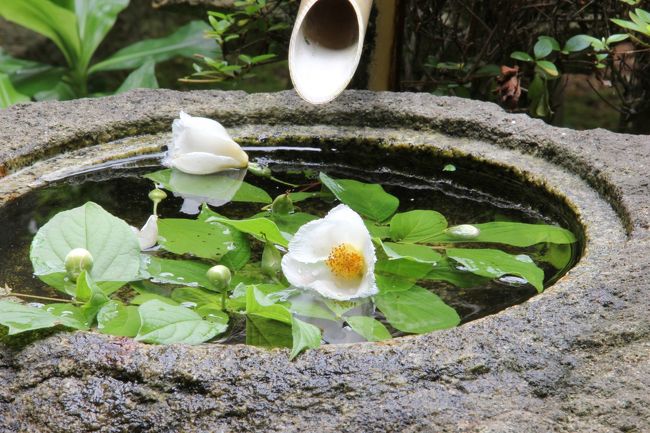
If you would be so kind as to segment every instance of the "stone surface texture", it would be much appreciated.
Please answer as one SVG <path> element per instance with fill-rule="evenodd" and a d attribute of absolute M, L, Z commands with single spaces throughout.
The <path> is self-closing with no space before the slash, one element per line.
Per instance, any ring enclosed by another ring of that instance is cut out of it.
<path fill-rule="evenodd" d="M 551 127 L 522 115 L 509 115 L 493 104 L 421 94 L 346 92 L 332 104 L 315 108 L 301 102 L 293 92 L 251 95 L 234 92 L 135 91 L 109 98 L 25 104 L 0 111 L 0 169 L 7 178 L 32 163 L 65 152 L 138 134 L 166 131 L 180 110 L 217 119 L 230 128 L 263 125 L 281 134 L 312 126 L 348 127 L 424 134 L 434 132 L 467 138 L 466 152 L 473 153 L 472 141 L 478 140 L 497 150 L 542 162 L 581 179 L 614 209 L 611 219 L 598 226 L 603 236 L 589 227 L 590 212 L 584 212 L 587 235 L 587 256 L 572 272 L 543 294 L 523 304 L 454 329 L 379 343 L 331 346 L 309 351 L 290 363 L 285 350 L 265 350 L 241 345 L 151 346 L 125 339 L 84 332 L 60 333 L 20 346 L 0 344 L 0 432 L 371 432 L 650 432 L 650 196 L 649 191 L 650 137 L 615 134 L 601 130 L 581 132 Z M 517 168 L 517 157 L 507 161 Z"/>

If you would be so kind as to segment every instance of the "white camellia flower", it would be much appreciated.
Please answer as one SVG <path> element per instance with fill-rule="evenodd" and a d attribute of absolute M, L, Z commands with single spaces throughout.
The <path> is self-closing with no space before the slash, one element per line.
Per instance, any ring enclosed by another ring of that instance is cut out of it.
<path fill-rule="evenodd" d="M 157 243 L 158 233 L 158 228 L 157 223 L 158 219 L 157 215 L 151 215 L 146 222 L 142 229 L 138 229 L 135 227 L 131 226 L 131 228 L 137 237 L 142 251 L 147 250 L 154 247 Z"/>
<path fill-rule="evenodd" d="M 301 227 L 289 243 L 288 253 L 282 258 L 282 269 L 289 283 L 296 287 L 312 289 L 325 297 L 342 301 L 371 296 L 379 292 L 375 282 L 374 269 L 376 260 L 375 249 L 369 233 L 360 216 L 346 205 L 339 205 L 328 213 L 325 218 L 309 222 Z"/>
<path fill-rule="evenodd" d="M 198 175 L 205 175 L 235 168 L 245 168 L 248 164 L 248 156 L 230 136 L 222 125 L 215 120 L 199 117 L 192 117 L 181 110 L 179 119 L 175 119 L 172 126 L 173 134 L 173 143 L 163 164 L 189 174 Z"/>

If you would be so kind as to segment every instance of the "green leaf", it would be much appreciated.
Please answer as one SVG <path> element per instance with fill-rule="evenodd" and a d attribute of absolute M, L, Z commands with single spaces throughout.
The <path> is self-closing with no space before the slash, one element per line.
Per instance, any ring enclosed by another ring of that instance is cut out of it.
<path fill-rule="evenodd" d="M 425 243 L 430 242 L 430 239 L 434 237 L 447 228 L 447 222 L 444 216 L 438 212 L 427 210 L 416 210 L 408 212 L 395 214 L 390 222 L 390 232 L 392 240 L 407 243 L 417 243 L 415 242 Z"/>
<path fill-rule="evenodd" d="M 85 70 L 96 50 L 107 34 L 113 26 L 120 12 L 128 6 L 130 0 L 74 0 L 74 10 L 77 18 L 78 30 L 81 43 L 80 62 L 80 69 Z"/>
<path fill-rule="evenodd" d="M 17 103 L 30 101 L 29 97 L 18 92 L 14 87 L 10 80 L 8 75 L 4 73 L 0 73 L 0 108 L 6 108 Z"/>
<path fill-rule="evenodd" d="M 249 316 L 255 316 L 280 322 L 291 325 L 292 321 L 292 316 L 289 310 L 285 306 L 278 304 L 271 300 L 255 286 L 248 286 L 246 294 L 246 314 Z"/>
<path fill-rule="evenodd" d="M 47 90 L 37 92 L 33 96 L 36 101 L 59 100 L 68 100 L 75 99 L 77 96 L 75 92 L 69 83 L 63 81 L 59 82 L 51 88 Z"/>
<path fill-rule="evenodd" d="M 427 246 L 414 244 L 402 244 L 387 242 L 382 243 L 383 248 L 389 258 L 394 259 L 405 259 L 423 263 L 435 263 L 442 259 L 442 255 Z"/>
<path fill-rule="evenodd" d="M 564 270 L 573 257 L 573 249 L 570 245 L 548 244 L 542 244 L 539 249 L 539 253 L 535 254 L 535 260 L 542 261 L 551 264 L 555 269 Z"/>
<path fill-rule="evenodd" d="M 414 286 L 417 281 L 429 274 L 433 268 L 431 264 L 424 263 L 403 259 L 395 260 L 379 260 L 376 264 L 375 271 L 376 281 L 380 292 L 397 291 L 402 291 L 407 290 Z"/>
<path fill-rule="evenodd" d="M 133 89 L 142 88 L 148 88 L 155 89 L 159 87 L 155 72 L 155 63 L 152 61 L 148 61 L 138 68 L 129 74 L 125 80 L 115 92 L 116 95 Z"/>
<path fill-rule="evenodd" d="M 549 36 L 539 36 L 539 40 L 544 40 L 551 44 L 552 50 L 556 51 L 560 51 L 561 49 L 559 42 L 554 38 Z"/>
<path fill-rule="evenodd" d="M 339 200 L 360 214 L 373 220 L 380 222 L 385 220 L 395 213 L 399 205 L 399 200 L 394 196 L 384 191 L 381 185 L 364 183 L 353 180 L 339 179 L 332 179 L 324 173 L 320 173 L 320 179 L 324 186 L 328 188 Z"/>
<path fill-rule="evenodd" d="M 93 318 L 89 318 L 89 315 L 85 312 L 83 307 L 80 308 L 69 303 L 54 303 L 45 305 L 42 309 L 55 316 L 59 319 L 61 325 L 78 330 L 88 330 Z"/>
<path fill-rule="evenodd" d="M 513 275 L 521 277 L 525 279 L 541 293 L 544 289 L 544 272 L 526 255 L 522 255 L 514 256 L 499 250 L 487 249 L 447 249 L 447 256 L 459 263 L 469 272 L 485 277 L 492 278 L 498 278 L 508 275 Z"/>
<path fill-rule="evenodd" d="M 141 320 L 141 325 L 135 339 L 149 343 L 162 344 L 182 343 L 194 345 L 202 343 L 225 331 L 228 327 L 222 324 L 203 320 L 199 314 L 187 308 L 180 306 L 173 306 L 157 300 L 151 300 L 141 305 L 138 309 Z"/>
<path fill-rule="evenodd" d="M 389 226 L 380 224 L 370 221 L 364 219 L 363 221 L 370 234 L 371 238 L 382 240 L 390 237 L 390 230 Z"/>
<path fill-rule="evenodd" d="M 77 279 L 76 286 L 76 292 L 74 295 L 77 299 L 85 303 L 82 307 L 84 313 L 88 320 L 92 323 L 95 318 L 97 313 L 101 307 L 109 301 L 109 299 L 99 286 L 95 283 L 86 271 L 82 271 Z"/>
<path fill-rule="evenodd" d="M 321 341 L 321 332 L 316 326 L 302 321 L 292 316 L 291 328 L 292 330 L 292 347 L 290 355 L 290 360 L 294 359 L 297 356 L 305 349 L 314 349 L 320 347 Z"/>
<path fill-rule="evenodd" d="M 584 35 L 575 35 L 566 42 L 563 50 L 569 52 L 578 52 L 590 47 L 594 38 L 590 36 Z"/>
<path fill-rule="evenodd" d="M 421 278 L 425 280 L 440 281 L 444 281 L 460 288 L 468 288 L 475 287 L 486 284 L 490 279 L 465 271 L 459 270 L 448 261 L 450 260 L 445 260 L 437 263 L 429 273 Z"/>
<path fill-rule="evenodd" d="M 152 300 L 156 300 L 170 305 L 177 306 L 179 305 L 179 303 L 163 295 L 156 293 L 141 293 L 130 300 L 130 304 L 135 305 L 141 305 L 147 302 Z"/>
<path fill-rule="evenodd" d="M 536 59 L 542 59 L 548 56 L 553 50 L 553 46 L 551 42 L 547 39 L 542 39 L 540 38 L 534 46 L 534 54 Z"/>
<path fill-rule="evenodd" d="M 64 309 L 56 304 L 52 304 L 48 306 L 52 312 L 48 312 L 45 308 L 38 308 L 14 302 L 4 301 L 0 301 L 0 324 L 8 328 L 8 335 L 14 335 L 23 332 L 62 325 L 79 329 L 87 329 L 87 324 L 78 322 L 79 314 L 73 313 L 69 319 L 70 314 L 64 313 L 62 311 L 74 311 L 74 306 Z M 60 318 L 56 313 L 62 314 Z"/>
<path fill-rule="evenodd" d="M 607 44 L 617 43 L 628 39 L 630 35 L 626 34 L 616 34 L 609 36 L 606 41 Z"/>
<path fill-rule="evenodd" d="M 179 303 L 192 303 L 198 306 L 202 306 L 210 304 L 221 304 L 221 295 L 196 287 L 181 287 L 174 290 L 171 296 L 173 300 Z"/>
<path fill-rule="evenodd" d="M 77 30 L 77 19 L 74 13 L 47 0 L 27 0 L 13 1 L 0 1 L 0 16 L 6 19 L 29 29 L 46 37 L 56 44 L 63 54 L 69 66 L 74 67 L 80 55 L 80 42 Z"/>
<path fill-rule="evenodd" d="M 529 109 L 532 115 L 536 117 L 545 118 L 552 114 L 549 99 L 549 94 L 545 79 L 539 74 L 535 74 L 534 78 L 529 87 L 528 95 L 530 103 Z"/>
<path fill-rule="evenodd" d="M 633 22 L 620 19 L 611 19 L 612 22 L 617 25 L 623 28 L 634 31 L 642 33 L 645 33 L 645 29 L 641 26 Z"/>
<path fill-rule="evenodd" d="M 636 8 L 635 11 L 636 14 L 639 19 L 646 24 L 650 24 L 650 12 L 644 10 L 640 8 Z"/>
<path fill-rule="evenodd" d="M 352 316 L 345 319 L 352 329 L 355 332 L 364 337 L 367 341 L 374 342 L 386 340 L 390 339 L 391 337 L 390 333 L 382 323 L 371 317 L 363 316 Z"/>
<path fill-rule="evenodd" d="M 388 321 L 394 328 L 404 332 L 421 334 L 441 329 L 452 328 L 460 323 L 460 318 L 454 309 L 445 304 L 437 295 L 419 286 L 414 286 L 407 291 L 378 293 L 375 298 L 376 304 Z"/>
<path fill-rule="evenodd" d="M 543 224 L 530 224 L 511 222 L 492 222 L 481 224 L 473 224 L 473 226 L 479 229 L 479 234 L 476 238 L 462 239 L 453 236 L 446 232 L 442 232 L 430 239 L 431 243 L 497 243 L 521 247 L 527 247 L 540 243 L 569 244 L 577 242 L 575 236 L 569 231 L 560 227 Z"/>
<path fill-rule="evenodd" d="M 196 220 L 180 219 L 158 219 L 159 240 L 159 244 L 163 249 L 176 254 L 191 254 L 198 257 L 217 260 L 226 254 L 235 247 L 233 237 L 229 228 L 216 222 L 205 222 Z"/>
<path fill-rule="evenodd" d="M 310 214 L 299 212 L 285 215 L 272 213 L 271 212 L 268 218 L 275 222 L 281 232 L 290 234 L 292 235 L 296 233 L 300 227 L 309 222 L 310 222 L 319 218 Z"/>
<path fill-rule="evenodd" d="M 320 192 L 295 192 L 289 193 L 289 197 L 293 203 L 295 203 L 309 199 L 318 198 L 322 198 L 329 195 L 329 193 L 325 194 L 319 191 Z"/>
<path fill-rule="evenodd" d="M 89 71 L 93 73 L 101 71 L 106 71 L 138 68 L 151 59 L 156 63 L 179 56 L 190 57 L 196 54 L 211 56 L 217 50 L 217 46 L 213 40 L 204 38 L 203 33 L 210 28 L 208 24 L 202 21 L 193 21 L 178 29 L 169 36 L 157 39 L 151 39 L 138 42 L 120 50 L 108 58 L 92 66 Z"/>
<path fill-rule="evenodd" d="M 336 317 L 331 311 L 315 302 L 296 299 L 297 300 L 289 299 L 286 303 L 291 312 L 300 316 L 335 321 Z"/>
<path fill-rule="evenodd" d="M 551 77 L 555 77 L 559 76 L 559 72 L 556 66 L 551 62 L 543 60 L 538 60 L 537 62 L 536 60 L 536 65 L 540 68 L 547 74 Z"/>
<path fill-rule="evenodd" d="M 516 60 L 518 60 L 526 62 L 532 62 L 535 60 L 530 55 L 524 52 L 518 51 L 512 52 L 510 57 Z"/>
<path fill-rule="evenodd" d="M 205 320 L 212 322 L 220 323 L 226 325 L 228 324 L 230 318 L 228 314 L 221 310 L 221 305 L 214 303 L 202 305 L 196 308 L 196 312 L 200 314 Z"/>
<path fill-rule="evenodd" d="M 256 218 L 237 220 L 233 220 L 223 217 L 214 216 L 207 219 L 206 222 L 211 223 L 221 223 L 232 227 L 242 232 L 247 233 L 262 241 L 267 240 L 284 247 L 288 247 L 288 240 L 283 236 L 278 227 L 274 222 L 266 218 Z"/>
<path fill-rule="evenodd" d="M 243 233 L 231 227 L 230 228 L 235 248 L 231 250 L 220 259 L 219 263 L 235 271 L 239 270 L 247 264 L 251 257 L 251 248 L 247 236 Z M 208 206 L 204 204 L 198 217 L 198 221 L 205 221 L 210 217 L 220 215 L 212 211 Z"/>
<path fill-rule="evenodd" d="M 184 260 L 175 260 L 159 258 L 154 256 L 147 256 L 148 264 L 147 271 L 150 275 L 152 281 L 157 283 L 172 284 L 195 287 L 198 286 L 213 290 L 213 286 L 208 279 L 206 275 L 211 266 L 200 262 Z"/>
<path fill-rule="evenodd" d="M 30 97 L 34 97 L 37 93 L 49 90 L 56 86 L 61 81 L 65 71 L 64 68 L 52 66 L 28 60 L 14 58 L 0 48 L 0 74 L 7 74 L 13 86 L 18 93 Z"/>
<path fill-rule="evenodd" d="M 101 333 L 117 336 L 132 337 L 136 336 L 141 325 L 138 308 L 134 306 L 125 306 L 119 301 L 112 300 L 105 304 L 99 311 L 97 315 L 97 330 Z"/>
<path fill-rule="evenodd" d="M 60 290 L 64 290 L 65 268 L 64 261 L 67 254 L 74 248 L 84 248 L 90 252 L 94 260 L 90 275 L 93 281 L 97 282 L 107 294 L 122 286 L 125 282 L 138 280 L 140 268 L 140 245 L 130 226 L 122 220 L 115 217 L 93 202 L 89 202 L 80 207 L 59 213 L 39 229 L 31 244 L 30 257 L 36 275 L 45 282 Z"/>
<path fill-rule="evenodd" d="M 248 286 L 246 289 L 246 343 L 257 346 L 266 347 L 293 347 L 292 326 L 293 317 L 287 308 L 281 305 L 275 303 L 256 286 Z"/>
<path fill-rule="evenodd" d="M 444 166 L 443 169 L 444 172 L 455 172 L 457 168 L 456 167 L 456 166 L 452 164 L 448 164 Z"/>
<path fill-rule="evenodd" d="M 247 316 L 246 321 L 246 344 L 261 347 L 271 348 L 282 347 L 292 348 L 292 327 L 284 323 L 256 316 Z"/>

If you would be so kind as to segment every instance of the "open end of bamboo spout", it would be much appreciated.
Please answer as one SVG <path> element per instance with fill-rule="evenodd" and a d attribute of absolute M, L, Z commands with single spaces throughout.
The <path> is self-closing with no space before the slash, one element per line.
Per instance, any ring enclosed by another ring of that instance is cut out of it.
<path fill-rule="evenodd" d="M 361 57 L 364 36 L 371 0 L 363 0 L 368 4 L 367 8 L 359 7 L 355 0 L 303 0 L 292 35 L 289 52 L 289 67 L 292 80 L 297 91 L 303 99 L 314 104 L 326 103 L 337 97 L 345 88 L 353 77 Z"/>

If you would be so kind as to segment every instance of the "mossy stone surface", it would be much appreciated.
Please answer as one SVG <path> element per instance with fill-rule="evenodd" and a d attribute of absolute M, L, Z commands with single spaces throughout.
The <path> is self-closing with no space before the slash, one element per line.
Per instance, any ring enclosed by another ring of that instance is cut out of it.
<path fill-rule="evenodd" d="M 293 92 L 250 95 L 237 92 L 134 91 L 108 98 L 17 105 L 0 113 L 0 204 L 14 199 L 30 187 L 18 179 L 40 179 L 39 165 L 45 158 L 94 158 L 113 141 L 135 135 L 167 132 L 179 111 L 215 118 L 232 130 L 236 138 L 265 141 L 279 135 L 340 138 L 373 137 L 393 146 L 432 145 L 449 157 L 470 157 L 487 164 L 501 164 L 509 174 L 549 191 L 549 196 L 572 208 L 586 233 L 585 257 L 553 287 L 525 303 L 454 329 L 379 343 L 331 346 L 310 351 L 289 363 L 286 350 L 266 350 L 241 345 L 155 346 L 89 332 L 62 332 L 21 345 L 0 345 L 0 432 L 227 432 L 231 431 L 278 432 L 416 432 L 641 432 L 650 430 L 650 190 L 647 171 L 650 166 L 650 138 L 599 131 L 580 132 L 552 127 L 522 115 L 509 115 L 493 104 L 421 94 L 346 92 L 332 104 L 315 108 L 300 101 Z"/>

